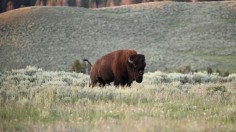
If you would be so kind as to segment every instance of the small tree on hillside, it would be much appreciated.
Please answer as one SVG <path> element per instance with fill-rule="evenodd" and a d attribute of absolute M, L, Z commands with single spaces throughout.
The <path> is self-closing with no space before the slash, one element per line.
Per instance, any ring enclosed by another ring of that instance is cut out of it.
<path fill-rule="evenodd" d="M 222 74 L 220 70 L 218 69 L 217 68 L 216 73 L 218 73 L 219 76 L 223 75 Z"/>
<path fill-rule="evenodd" d="M 208 67 L 207 70 L 207 72 L 208 74 L 212 74 L 213 72 L 212 68 Z"/>
<path fill-rule="evenodd" d="M 225 77 L 229 76 L 230 72 L 229 74 L 229 71 L 225 71 L 227 72 L 224 72 L 223 77 Z"/>
<path fill-rule="evenodd" d="M 41 0 L 42 5 L 46 6 L 48 1 L 49 0 Z"/>
<path fill-rule="evenodd" d="M 142 0 L 132 0 L 132 2 L 133 4 L 142 3 Z"/>
<path fill-rule="evenodd" d="M 68 0 L 68 5 L 71 6 L 76 6 L 77 4 L 76 5 L 76 0 Z"/>
<path fill-rule="evenodd" d="M 81 8 L 82 7 L 89 8 L 89 3 L 90 5 L 89 0 L 81 0 L 80 3 Z"/>
<path fill-rule="evenodd" d="M 113 2 L 115 6 L 119 6 L 121 1 L 122 0 L 113 0 Z"/>
<path fill-rule="evenodd" d="M 96 5 L 96 7 L 97 9 L 100 3 L 100 0 L 94 0 Z"/>
<path fill-rule="evenodd" d="M 189 65 L 187 66 L 186 66 L 178 70 L 176 70 L 180 73 L 186 74 L 192 72 L 191 66 Z"/>

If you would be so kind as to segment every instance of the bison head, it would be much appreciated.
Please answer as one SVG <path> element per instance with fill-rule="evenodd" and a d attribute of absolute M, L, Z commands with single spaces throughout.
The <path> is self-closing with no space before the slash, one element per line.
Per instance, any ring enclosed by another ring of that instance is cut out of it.
<path fill-rule="evenodd" d="M 136 82 L 141 83 L 143 79 L 144 70 L 146 65 L 145 60 L 145 56 L 141 54 L 136 54 L 129 56 L 128 61 L 128 66 L 130 70 L 128 70 L 132 73 L 131 74 Z"/>

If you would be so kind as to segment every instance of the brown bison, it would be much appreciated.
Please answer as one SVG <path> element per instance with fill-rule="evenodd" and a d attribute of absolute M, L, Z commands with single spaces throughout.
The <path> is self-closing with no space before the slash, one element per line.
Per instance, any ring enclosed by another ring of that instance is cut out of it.
<path fill-rule="evenodd" d="M 126 86 L 124 85 L 130 86 L 133 81 L 136 80 L 136 82 L 141 83 L 143 79 L 144 70 L 146 65 L 145 60 L 145 56 L 141 54 L 136 54 L 138 53 L 134 50 L 118 50 L 107 54 L 103 56 L 93 65 L 86 59 L 83 60 L 86 61 L 92 66 L 90 72 L 90 74 L 91 84 L 93 88 L 98 82 L 99 86 L 103 86 L 112 82 L 114 82 L 115 87 L 116 86 Z"/>

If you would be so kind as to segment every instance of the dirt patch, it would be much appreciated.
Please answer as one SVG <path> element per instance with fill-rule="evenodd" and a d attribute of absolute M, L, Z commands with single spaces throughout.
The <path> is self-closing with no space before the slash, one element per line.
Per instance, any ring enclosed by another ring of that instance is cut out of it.
<path fill-rule="evenodd" d="M 236 10 L 236 2 L 231 1 L 233 2 L 228 2 L 229 9 L 232 10 Z"/>
<path fill-rule="evenodd" d="M 26 7 L 24 8 L 20 8 L 13 10 L 0 14 L 0 18 L 1 18 L 5 21 L 11 21 L 15 19 L 20 17 L 29 15 L 32 11 L 33 10 L 37 9 L 36 10 L 40 9 L 40 7 Z"/>

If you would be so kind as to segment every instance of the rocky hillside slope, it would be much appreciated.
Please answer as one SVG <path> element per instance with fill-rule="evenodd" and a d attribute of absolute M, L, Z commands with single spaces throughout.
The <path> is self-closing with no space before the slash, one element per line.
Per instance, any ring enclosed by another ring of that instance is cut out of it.
<path fill-rule="evenodd" d="M 164 2 L 157 2 L 128 6 L 124 6 L 112 8 L 92 9 L 65 7 L 29 7 L 10 11 L 0 14 L 0 71 L 26 67 L 28 65 L 36 66 L 48 70 L 60 70 L 69 71 L 72 63 L 77 59 L 87 58 L 94 63 L 98 58 L 107 53 L 114 50 L 128 48 L 137 50 L 138 52 L 146 55 L 148 71 L 163 70 L 174 70 L 189 65 L 195 69 L 203 69 L 207 67 L 218 68 L 235 72 L 236 62 L 236 2 L 214 2 L 192 3 Z"/>

